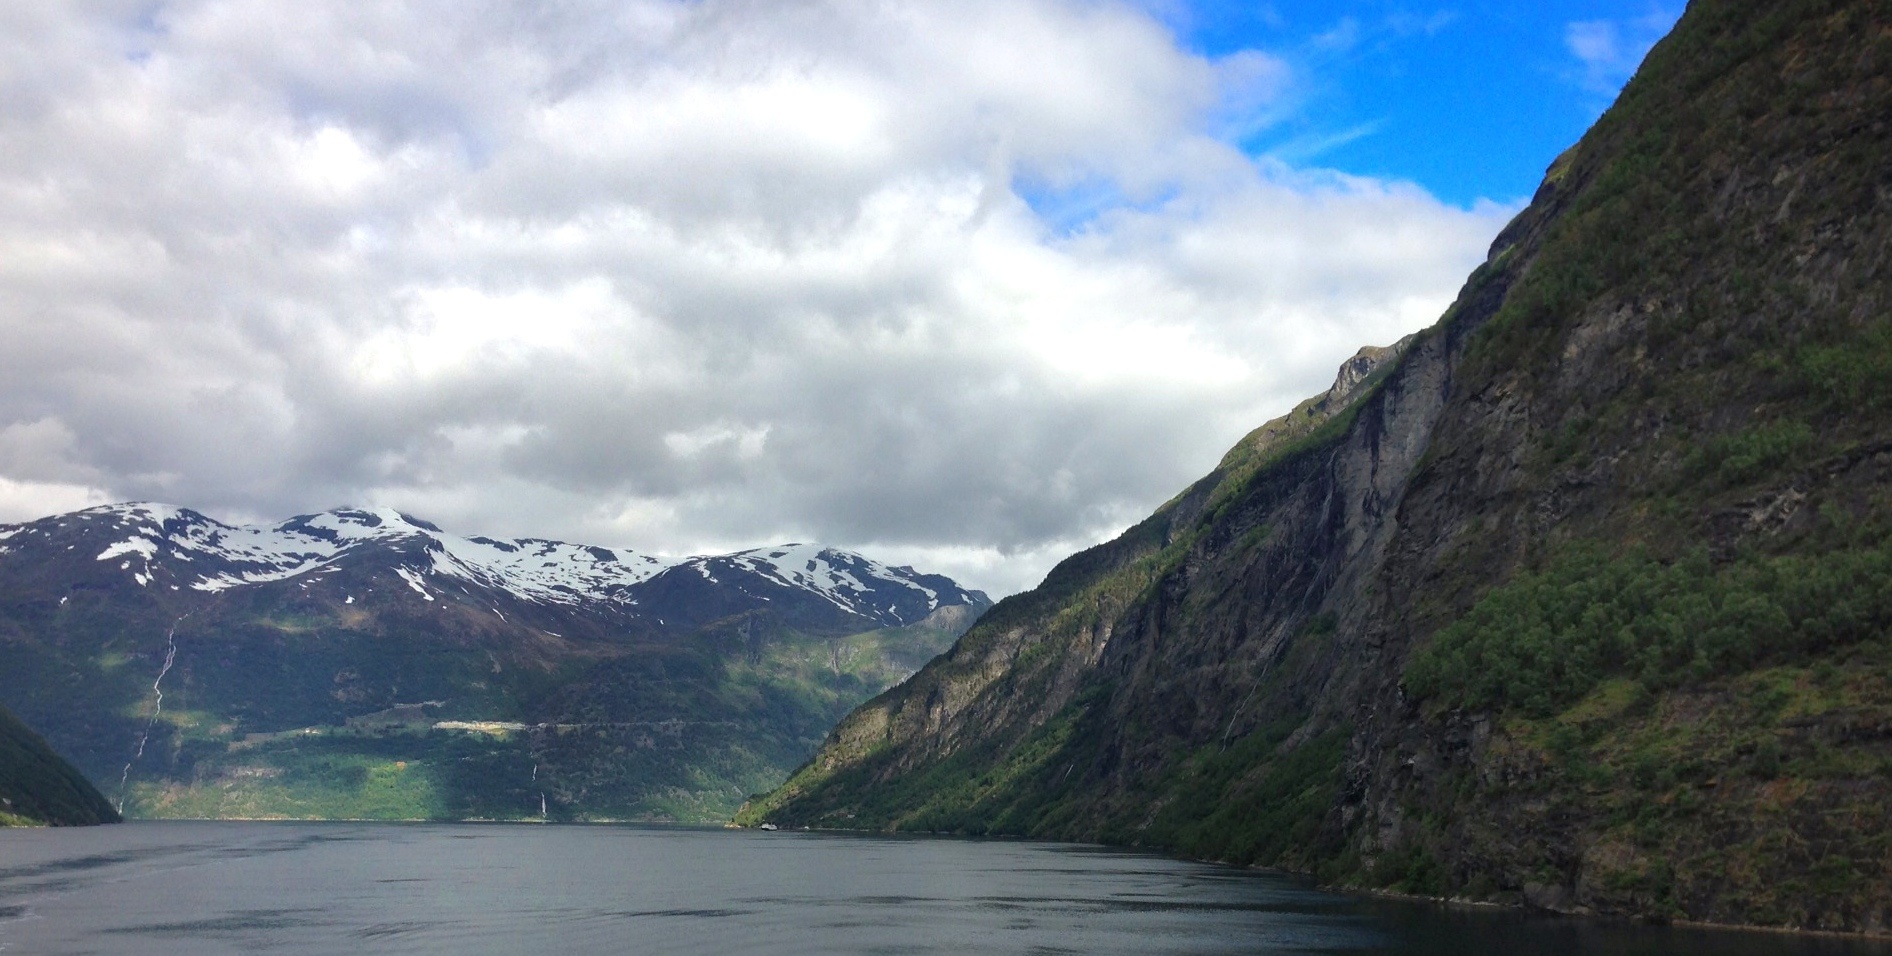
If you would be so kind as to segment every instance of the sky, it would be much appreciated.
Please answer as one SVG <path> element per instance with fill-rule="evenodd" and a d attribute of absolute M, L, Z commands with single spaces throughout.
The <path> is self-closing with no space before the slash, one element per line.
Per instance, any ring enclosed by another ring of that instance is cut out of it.
<path fill-rule="evenodd" d="M 666 554 L 711 553 L 786 541 L 817 541 L 946 574 L 998 596 L 1033 586 L 1057 559 L 1122 530 L 1206 471 L 1248 430 L 1326 387 L 1343 358 L 1433 323 L 1555 156 L 1582 135 L 1681 11 L 1679 0 L 1232 3 L 1215 0 L 570 0 L 566 2 L 282 0 L 55 0 L 0 8 L 0 521 L 18 521 L 114 500 L 161 500 L 234 521 L 269 520 L 343 505 L 396 507 L 461 533 L 545 537 Z"/>

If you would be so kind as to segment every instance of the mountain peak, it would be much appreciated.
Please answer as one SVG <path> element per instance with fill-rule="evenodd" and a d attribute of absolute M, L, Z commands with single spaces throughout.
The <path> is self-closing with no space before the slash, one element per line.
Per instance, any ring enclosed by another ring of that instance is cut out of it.
<path fill-rule="evenodd" d="M 603 605 L 636 615 L 651 605 L 670 608 L 653 612 L 664 627 L 694 626 L 762 605 L 800 604 L 821 614 L 896 626 L 918 621 L 945 605 L 985 606 L 989 600 L 942 577 L 889 566 L 851 552 L 818 544 L 795 542 L 718 555 L 677 558 L 540 538 L 507 539 L 453 534 L 430 521 L 393 509 L 346 507 L 297 516 L 272 524 L 227 524 L 185 507 L 142 501 L 99 506 L 0 529 L 0 556 L 33 543 L 49 551 L 83 553 L 142 588 L 218 593 L 296 579 L 302 588 L 345 570 L 394 575 L 393 590 L 432 603 L 440 589 L 476 587 L 527 604 L 564 606 Z M 674 569 L 703 586 L 655 580 Z M 672 600 L 653 600 L 653 593 L 671 594 Z"/>
<path fill-rule="evenodd" d="M 757 782 L 784 777 L 837 714 L 912 672 L 957 637 L 991 602 L 951 581 L 813 543 L 794 543 L 687 560 L 546 539 L 463 536 L 394 509 L 339 508 L 271 523 L 230 524 L 175 506 L 133 501 L 0 528 L 0 697 L 40 727 L 136 815 L 306 815 L 511 818 L 722 819 Z M 336 770 L 380 765 L 408 780 L 398 802 Z"/>

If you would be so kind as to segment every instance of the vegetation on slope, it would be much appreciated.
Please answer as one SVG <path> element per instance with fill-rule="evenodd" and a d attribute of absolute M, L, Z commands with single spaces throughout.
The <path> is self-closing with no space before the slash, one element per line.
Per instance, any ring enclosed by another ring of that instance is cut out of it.
<path fill-rule="evenodd" d="M 1892 349 L 1883 263 L 1888 229 L 1892 35 L 1877 4 L 1799 0 L 1774 4 L 1696 3 L 1616 106 L 1552 174 L 1587 183 L 1552 226 L 1543 251 L 1469 353 L 1463 371 L 1472 389 L 1509 391 L 1531 410 L 1519 484 L 1531 493 L 1503 510 L 1556 517 L 1484 521 L 1436 565 L 1432 596 L 1417 616 L 1443 625 L 1414 652 L 1403 683 L 1431 718 L 1471 734 L 1479 757 L 1402 800 L 1403 830 L 1378 859 L 1358 861 L 1345 878 L 1362 883 L 1662 916 L 1829 928 L 1883 927 L 1892 889 L 1886 806 L 1892 787 L 1892 714 L 1884 664 L 1892 626 L 1892 503 L 1885 451 L 1892 446 Z M 1445 452 L 1432 467 L 1464 467 Z"/>
<path fill-rule="evenodd" d="M 0 607 L 0 634 L 12 631 L 0 672 L 0 697 L 17 702 L 37 724 L 61 729 L 75 763 L 132 817 L 351 819 L 622 819 L 708 822 L 727 819 L 747 794 L 778 785 L 850 708 L 901 678 L 947 646 L 969 621 L 971 607 L 919 625 L 853 634 L 806 634 L 761 613 L 726 618 L 688 639 L 583 648 L 479 647 L 477 624 L 436 620 L 412 620 L 357 603 L 339 609 L 230 604 L 180 622 L 159 710 L 152 682 L 166 660 L 165 617 L 133 613 L 113 594 L 76 593 L 67 601 Z"/>
<path fill-rule="evenodd" d="M 117 822 L 118 814 L 97 790 L 74 768 L 52 751 L 38 735 L 6 710 L 0 708 L 0 826 L 41 825 L 68 826 Z"/>
<path fill-rule="evenodd" d="M 1386 349 L 1361 350 L 1370 371 L 1350 389 L 1325 392 L 1250 433 L 1226 455 L 1216 470 L 1116 539 L 1062 561 L 1037 589 L 1001 601 L 947 654 L 929 664 L 917 678 L 864 705 L 834 729 L 818 758 L 802 766 L 783 786 L 742 806 L 734 821 L 754 826 L 787 810 L 797 822 L 843 827 L 1024 835 L 1140 842 L 1147 814 L 1141 801 L 1129 801 L 1115 811 L 1098 807 L 1073 770 L 1101 760 L 1109 719 L 1104 710 L 1114 687 L 1106 680 L 1074 693 L 1070 658 L 1140 603 L 1206 539 L 1243 553 L 1257 552 L 1270 535 L 1266 525 L 1245 524 L 1230 510 L 1262 476 L 1318 454 L 1345 434 L 1360 406 L 1397 366 L 1410 340 Z M 1326 747 L 1319 759 L 1289 755 L 1280 776 L 1268 772 L 1285 732 L 1269 727 L 1220 744 L 1237 746 L 1238 758 L 1211 759 L 1207 753 L 1180 766 L 1159 784 L 1163 795 L 1254 808 L 1281 791 L 1328 793 L 1337 774 L 1338 748 Z M 1017 741 L 993 735 L 913 768 L 891 744 L 889 722 L 919 688 L 947 687 L 962 698 L 986 692 L 1044 706 Z M 1254 828 L 1211 848 L 1208 833 L 1174 812 L 1163 818 L 1163 828 L 1207 856 L 1243 862 L 1277 859 L 1259 854 L 1274 842 L 1244 837 L 1282 817 L 1272 810 L 1253 816 Z M 1007 669 L 995 684 L 991 661 L 1004 658 Z M 1227 770 L 1242 759 L 1250 760 L 1240 775 Z M 1218 780 L 1212 791 L 1203 786 L 1204 773 Z"/>
<path fill-rule="evenodd" d="M 1573 705 L 1610 678 L 1630 678 L 1647 694 L 1774 665 L 1803 665 L 1842 649 L 1892 636 L 1892 539 L 1873 547 L 1770 557 L 1748 554 L 1717 566 L 1702 550 L 1669 565 L 1637 552 L 1613 560 L 1589 549 L 1567 556 L 1542 572 L 1528 572 L 1494 590 L 1415 655 L 1405 674 L 1408 688 L 1444 707 L 1514 712 L 1531 717 L 1547 717 Z"/>

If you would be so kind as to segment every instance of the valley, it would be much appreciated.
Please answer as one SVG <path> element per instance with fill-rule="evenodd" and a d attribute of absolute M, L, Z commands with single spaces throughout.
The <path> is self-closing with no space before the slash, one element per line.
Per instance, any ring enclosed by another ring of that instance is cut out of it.
<path fill-rule="evenodd" d="M 131 816 L 208 818 L 657 820 L 722 821 L 746 796 L 776 784 L 849 708 L 907 675 L 948 645 L 989 602 L 945 579 L 819 547 L 796 545 L 679 561 L 546 541 L 463 538 L 399 513 L 339 510 L 263 527 L 227 526 L 182 508 L 139 504 L 103 507 L 0 530 L 0 696 Z"/>
<path fill-rule="evenodd" d="M 678 559 L 548 540 L 462 536 L 397 510 L 348 508 L 240 526 L 176 506 L 126 502 L 0 527 L 0 706 L 0 824 L 139 819 L 721 823 L 757 833 L 668 830 L 653 841 L 807 850 L 862 873 L 837 847 L 913 848 L 902 833 L 1089 843 L 1290 872 L 1324 888 L 1662 925 L 1698 924 L 1885 937 L 1892 933 L 1892 152 L 1892 18 L 1883 0 L 1694 0 L 1591 129 L 1557 158 L 1430 327 L 1355 353 L 1322 391 L 1244 436 L 1204 475 L 1115 537 L 1058 562 L 1038 586 L 996 602 L 945 577 L 810 543 Z M 1138 392 L 1147 364 L 1175 383 L 1215 376 L 1215 353 L 1152 347 L 1120 366 L 1073 360 L 1078 335 L 1127 352 L 1143 347 L 1142 323 L 1030 327 L 1016 301 L 996 292 L 995 324 L 1055 353 L 976 392 L 945 362 L 946 405 L 907 404 L 906 380 L 882 392 L 748 388 L 740 412 L 630 438 L 598 471 L 669 468 L 668 495 L 706 476 L 759 495 L 778 472 L 809 527 L 897 528 L 949 548 L 1009 548 L 1111 498 L 1085 475 L 1173 447 L 1151 426 L 1134 446 L 1087 441 L 1141 415 L 1122 395 L 1213 415 L 1176 397 L 1231 392 Z M 815 282 L 826 295 L 874 303 L 846 321 L 804 303 L 778 317 L 783 329 L 820 331 L 803 357 L 864 354 L 918 383 L 936 359 L 926 312 L 846 290 L 845 268 Z M 1083 380 L 1111 412 L 1038 423 L 928 416 L 982 395 L 1002 404 Z M 1056 234 L 1002 156 L 964 234 L 1014 213 L 1032 236 Z M 1179 184 L 1173 206 L 1107 205 L 1046 253 L 1123 246 L 1116 228 L 1193 208 Z M 1596 71 L 1653 18 L 1562 23 L 1567 51 Z M 1238 322 L 1205 307 L 1157 337 L 1229 344 Z M 950 478 L 987 440 L 1050 456 L 996 458 L 1003 482 Z M 56 460 L 74 437 L 55 422 L 20 430 L 13 454 Z M 1260 190 L 1285 166 L 1209 136 Z M 698 352 L 721 359 L 742 339 L 690 307 L 679 327 L 720 329 Z M 704 379 L 716 393 L 739 391 L 741 367 L 799 369 L 748 356 Z M 829 454 L 851 446 L 867 491 L 836 480 Z M 1316 168 L 1296 203 L 1339 203 Z M 931 282 L 914 272 L 912 287 L 990 291 L 1003 281 Z M 724 918 L 752 911 L 671 908 L 630 914 Z M 928 841 L 915 858 L 1007 843 Z M 1259 242 L 1239 268 L 1288 272 Z M 1200 303 L 1203 266 L 1164 305 Z M 1107 290 L 1051 315 L 1088 315 L 1122 291 Z M 797 431 L 787 411 L 854 422 Z M 1004 879 L 1039 879 L 1008 850 Z M 857 831 L 850 843 L 800 831 Z M 1438 936 L 1458 953 L 1464 926 Z"/>

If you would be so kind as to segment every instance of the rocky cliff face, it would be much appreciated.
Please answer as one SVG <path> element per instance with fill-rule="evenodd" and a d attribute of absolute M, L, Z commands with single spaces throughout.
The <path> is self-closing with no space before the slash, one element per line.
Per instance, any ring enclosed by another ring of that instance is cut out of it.
<path fill-rule="evenodd" d="M 806 825 L 1015 833 L 1163 846 L 1204 857 L 1312 869 L 1331 882 L 1526 903 L 1572 911 L 1885 932 L 1892 896 L 1892 422 L 1892 228 L 1892 12 L 1881 2 L 1697 0 L 1608 114 L 1563 158 L 1439 324 L 1381 357 L 1367 351 L 1343 368 L 1335 389 L 1252 434 L 1209 476 L 1117 540 L 1068 559 L 1036 591 L 1001 602 L 946 655 L 844 720 L 812 763 L 739 819 Z"/>

